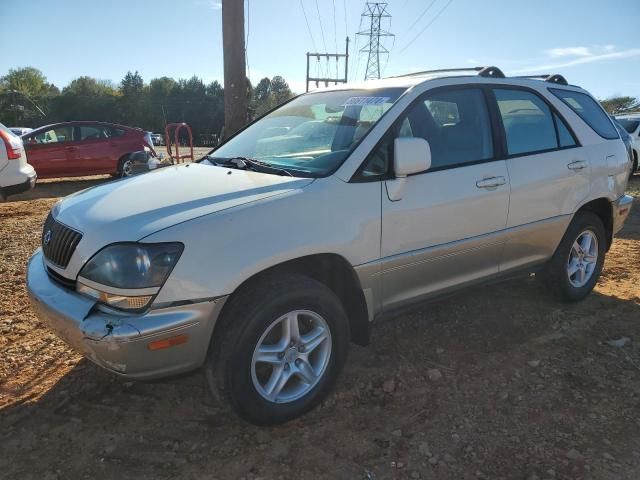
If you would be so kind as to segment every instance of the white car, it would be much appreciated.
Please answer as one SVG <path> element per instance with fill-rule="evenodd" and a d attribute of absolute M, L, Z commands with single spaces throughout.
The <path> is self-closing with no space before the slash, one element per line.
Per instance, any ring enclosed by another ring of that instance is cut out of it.
<path fill-rule="evenodd" d="M 59 201 L 52 209 L 43 229 L 42 244 L 28 263 L 27 287 L 35 309 L 64 340 L 106 369 L 132 379 L 158 378 L 202 368 L 212 390 L 221 389 L 240 415 L 260 424 L 283 422 L 303 414 L 323 399 L 344 365 L 350 342 L 367 344 L 372 321 L 453 290 L 520 273 L 535 272 L 556 296 L 567 301 L 579 301 L 591 292 L 601 272 L 606 253 L 629 213 L 633 199 L 625 194 L 629 164 L 627 150 L 610 118 L 587 92 L 556 74 L 545 79 L 506 78 L 495 66 L 477 70 L 428 72 L 317 91 L 297 97 L 245 128 L 197 163 L 166 167 L 145 175 L 101 185 Z M 336 122 L 329 141 L 316 142 L 312 130 L 296 141 L 296 152 L 288 142 L 274 142 L 282 147 L 256 159 L 261 139 L 269 136 L 274 124 L 326 121 Z"/>
<path fill-rule="evenodd" d="M 632 149 L 633 161 L 632 172 L 636 172 L 640 170 L 640 165 L 639 161 L 640 157 L 640 113 L 633 114 L 617 115 L 615 118 L 629 134 L 632 139 Z"/>
<path fill-rule="evenodd" d="M 0 201 L 4 200 L 10 195 L 17 194 L 33 188 L 36 182 L 36 173 L 33 167 L 27 163 L 27 158 L 22 140 L 9 129 L 0 123 Z"/>
<path fill-rule="evenodd" d="M 20 136 L 24 135 L 34 130 L 32 128 L 24 127 L 9 127 L 9 131 L 10 129 L 15 135 Z"/>

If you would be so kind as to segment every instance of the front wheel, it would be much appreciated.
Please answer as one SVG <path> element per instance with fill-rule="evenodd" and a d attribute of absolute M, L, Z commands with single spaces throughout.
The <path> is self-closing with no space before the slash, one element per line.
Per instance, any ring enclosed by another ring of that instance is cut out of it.
<path fill-rule="evenodd" d="M 595 213 L 583 211 L 577 213 L 566 232 L 550 262 L 542 273 L 543 281 L 557 297 L 569 301 L 578 301 L 587 296 L 593 289 L 602 271 L 606 250 L 606 235 L 604 226 L 601 219 Z"/>
<path fill-rule="evenodd" d="M 223 321 L 230 326 L 219 341 L 221 345 L 214 345 L 205 369 L 210 388 L 223 390 L 230 403 L 241 416 L 256 424 L 274 424 L 286 422 L 305 413 L 319 403 L 332 386 L 345 362 L 349 343 L 348 319 L 341 303 L 335 294 L 323 284 L 307 277 L 296 275 L 288 275 L 282 278 L 272 277 L 249 289 L 230 300 L 232 304 Z"/>

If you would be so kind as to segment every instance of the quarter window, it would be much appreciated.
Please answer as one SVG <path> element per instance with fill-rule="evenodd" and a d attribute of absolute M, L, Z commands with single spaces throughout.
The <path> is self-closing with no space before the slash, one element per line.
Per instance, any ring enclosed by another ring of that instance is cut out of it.
<path fill-rule="evenodd" d="M 508 155 L 516 155 L 551 150 L 558 148 L 558 144 L 552 114 L 549 107 L 537 95 L 523 90 L 503 89 L 495 89 L 494 91 L 506 135 Z"/>
<path fill-rule="evenodd" d="M 615 139 L 619 138 L 618 133 L 608 116 L 596 101 L 588 95 L 578 92 L 561 89 L 549 89 L 553 94 L 561 100 L 568 106 L 597 133 L 602 137 L 606 139 Z"/>
<path fill-rule="evenodd" d="M 558 115 L 554 114 L 554 117 L 558 133 L 558 140 L 561 148 L 571 147 L 576 146 L 576 142 L 573 136 L 570 132 L 566 124 Z"/>

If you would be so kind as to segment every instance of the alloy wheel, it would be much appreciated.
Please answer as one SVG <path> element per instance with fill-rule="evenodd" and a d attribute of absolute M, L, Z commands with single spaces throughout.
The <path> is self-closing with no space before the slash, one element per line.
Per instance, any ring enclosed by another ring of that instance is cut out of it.
<path fill-rule="evenodd" d="M 289 403 L 301 398 L 310 392 L 321 379 L 329 363 L 332 345 L 330 329 L 325 319 L 318 313 L 306 310 L 294 310 L 280 317 L 270 324 L 259 340 L 253 354 L 251 365 L 251 373 L 254 387 L 263 398 L 273 403 Z"/>
<path fill-rule="evenodd" d="M 580 288 L 587 284 L 593 275 L 595 270 L 598 258 L 598 241 L 595 233 L 590 230 L 586 230 L 579 234 L 572 246 L 567 263 L 567 274 L 570 282 L 573 287 Z"/>

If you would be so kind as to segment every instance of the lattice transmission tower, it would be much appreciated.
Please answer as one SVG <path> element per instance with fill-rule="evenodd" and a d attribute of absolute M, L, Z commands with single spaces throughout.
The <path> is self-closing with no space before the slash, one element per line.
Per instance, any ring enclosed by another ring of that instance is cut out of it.
<path fill-rule="evenodd" d="M 368 37 L 367 44 L 359 52 L 368 54 L 367 66 L 364 80 L 380 78 L 380 59 L 381 55 L 389 55 L 389 50 L 381 43 L 381 38 L 388 37 L 394 37 L 394 35 L 381 27 L 383 23 L 390 23 L 391 15 L 387 12 L 387 2 L 367 2 L 362 17 L 368 19 L 369 23 L 369 29 L 358 32 L 357 35 Z"/>

